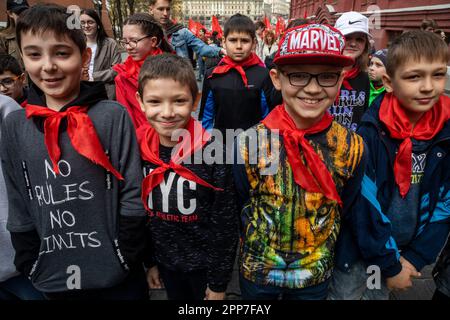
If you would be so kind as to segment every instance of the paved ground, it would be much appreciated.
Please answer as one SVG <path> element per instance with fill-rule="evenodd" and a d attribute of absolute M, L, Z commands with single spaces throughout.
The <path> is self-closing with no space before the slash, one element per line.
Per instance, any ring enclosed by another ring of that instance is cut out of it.
<path fill-rule="evenodd" d="M 425 268 L 422 272 L 422 277 L 418 279 L 414 280 L 414 286 L 410 289 L 405 291 L 392 293 L 390 299 L 391 300 L 430 300 L 434 292 L 435 288 L 434 283 L 431 277 L 432 266 Z M 237 266 L 236 265 L 233 275 L 232 279 L 227 289 L 227 300 L 241 300 L 241 298 L 238 280 Z M 166 294 L 164 290 L 151 290 L 150 295 L 150 300 L 167 300 Z"/>

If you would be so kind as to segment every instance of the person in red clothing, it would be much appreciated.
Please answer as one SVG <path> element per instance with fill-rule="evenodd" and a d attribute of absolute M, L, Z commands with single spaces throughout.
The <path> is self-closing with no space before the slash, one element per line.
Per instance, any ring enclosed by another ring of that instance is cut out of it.
<path fill-rule="evenodd" d="M 145 13 L 138 13 L 130 16 L 125 22 L 123 29 L 123 37 L 120 43 L 127 51 L 128 57 L 124 63 L 115 65 L 113 69 L 118 73 L 115 79 L 116 89 L 116 97 L 118 102 L 125 106 L 129 114 L 136 129 L 147 121 L 136 99 L 135 94 L 138 88 L 138 78 L 141 67 L 148 56 L 157 55 L 166 52 L 172 52 L 171 46 L 165 41 L 163 30 L 160 24 L 151 16 Z"/>

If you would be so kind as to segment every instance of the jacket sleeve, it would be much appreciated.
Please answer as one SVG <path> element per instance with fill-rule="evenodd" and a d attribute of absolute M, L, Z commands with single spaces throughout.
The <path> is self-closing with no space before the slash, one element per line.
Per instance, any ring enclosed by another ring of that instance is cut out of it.
<path fill-rule="evenodd" d="M 199 56 L 206 57 L 218 57 L 221 49 L 220 47 L 216 47 L 210 46 L 198 38 L 187 29 L 185 27 L 183 30 L 182 28 L 183 34 L 183 36 L 185 40 L 187 45 Z"/>
<path fill-rule="evenodd" d="M 233 175 L 236 194 L 236 200 L 239 212 L 240 212 L 244 206 L 250 198 L 250 184 L 248 180 L 245 163 L 240 151 L 241 147 L 239 142 L 240 136 L 235 139 L 233 149 L 234 147 Z"/>
<path fill-rule="evenodd" d="M 433 264 L 444 246 L 447 240 L 450 229 L 450 185 L 448 169 L 447 167 L 444 172 L 436 172 L 435 174 L 448 176 L 444 180 L 446 184 L 439 188 L 439 194 L 434 209 L 429 207 L 434 201 L 430 200 L 430 194 L 423 195 L 421 201 L 421 211 L 426 212 L 421 218 L 419 229 L 416 236 L 408 246 L 401 253 L 403 257 L 416 267 L 419 272 L 425 265 Z"/>
<path fill-rule="evenodd" d="M 215 112 L 216 104 L 213 93 L 210 86 L 210 81 L 211 81 L 208 77 L 209 73 L 207 73 L 204 80 L 203 84 L 202 93 L 202 98 L 201 102 L 199 115 L 199 119 L 201 119 L 202 125 L 206 130 L 211 130 L 214 126 Z"/>
<path fill-rule="evenodd" d="M 7 228 L 11 233 L 11 238 L 12 244 L 16 252 L 14 260 L 17 269 L 23 274 L 27 276 L 30 274 L 33 265 L 39 256 L 40 238 L 36 230 L 35 225 L 26 205 L 28 201 L 24 192 L 20 191 L 25 189 L 18 186 L 18 181 L 22 181 L 23 177 L 16 177 L 15 172 L 20 169 L 13 167 L 14 159 L 17 159 L 10 145 L 15 142 L 10 136 L 7 129 L 8 125 L 2 122 L 2 130 L 1 157 L 2 167 L 8 198 L 8 217 Z"/>
<path fill-rule="evenodd" d="M 134 128 L 128 115 L 126 110 L 122 110 L 122 116 L 119 128 L 120 149 L 119 170 L 124 178 L 124 180 L 119 182 L 120 193 L 119 194 L 120 200 L 119 208 L 120 213 L 118 221 L 119 225 L 119 246 L 127 262 L 132 265 L 142 261 L 146 241 L 145 226 L 147 217 L 141 199 L 140 194 L 142 179 L 142 170 L 140 156 Z"/>
<path fill-rule="evenodd" d="M 268 72 L 267 72 L 266 76 L 263 82 L 263 91 L 268 108 L 269 112 L 279 105 L 282 104 L 282 96 L 280 91 L 276 90 L 274 86 L 273 85 L 272 81 Z"/>
<path fill-rule="evenodd" d="M 381 271 L 384 276 L 389 277 L 395 276 L 400 272 L 402 268 L 399 261 L 400 255 L 396 244 L 391 234 L 391 223 L 384 213 L 377 198 L 378 189 L 376 175 L 376 154 L 383 151 L 377 149 L 380 142 L 376 129 L 362 126 L 358 132 L 364 139 L 367 146 L 366 150 L 367 154 L 367 163 L 361 186 L 361 192 L 356 201 L 352 210 L 351 225 L 361 254 L 366 263 L 379 266 Z"/>
<path fill-rule="evenodd" d="M 107 57 L 104 57 L 108 60 L 107 64 L 108 68 L 103 70 L 93 71 L 93 77 L 94 81 L 102 81 L 106 83 L 113 83 L 114 79 L 117 74 L 118 73 L 111 68 L 115 65 L 121 62 L 121 57 L 116 43 L 112 40 L 113 41 L 109 42 L 108 48 Z M 104 64 L 99 61 L 94 62 L 97 63 Z"/>
<path fill-rule="evenodd" d="M 236 252 L 238 239 L 238 214 L 235 199 L 234 185 L 232 177 L 231 166 L 227 164 L 216 164 L 213 172 L 214 180 L 214 186 L 223 189 L 223 191 L 214 191 L 214 201 L 209 219 L 209 233 L 207 262 L 209 267 L 207 273 L 208 285 L 211 290 L 217 292 L 225 292 L 228 283 L 231 279 Z"/>
<path fill-rule="evenodd" d="M 11 239 L 15 252 L 14 264 L 19 272 L 26 276 L 29 276 L 34 264 L 37 260 L 39 256 L 40 244 L 40 238 L 36 230 L 34 229 L 27 232 L 11 232 Z"/>

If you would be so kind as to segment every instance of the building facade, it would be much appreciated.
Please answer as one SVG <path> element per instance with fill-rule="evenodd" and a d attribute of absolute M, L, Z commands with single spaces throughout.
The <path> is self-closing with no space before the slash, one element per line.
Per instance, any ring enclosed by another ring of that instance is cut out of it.
<path fill-rule="evenodd" d="M 388 46 L 390 42 L 406 30 L 416 29 L 420 28 L 422 19 L 434 19 L 442 30 L 446 32 L 448 37 L 450 34 L 450 0 L 342 0 L 291 0 L 290 18 L 302 18 L 306 16 L 315 22 L 326 23 L 333 25 L 336 20 L 343 12 L 352 11 L 357 11 L 369 17 L 370 31 L 374 39 L 376 48 L 384 48 Z"/>
<path fill-rule="evenodd" d="M 225 20 L 233 14 L 240 13 L 248 16 L 254 20 L 260 19 L 264 14 L 264 0 L 182 0 L 182 21 L 187 22 L 190 18 L 203 24 L 208 27 L 211 25 L 211 17 L 214 15 L 218 17 L 220 23 L 224 23 Z"/>
<path fill-rule="evenodd" d="M 290 11 L 290 0 L 265 0 L 265 6 L 264 13 L 268 16 L 275 17 L 281 16 L 284 18 L 288 18 Z"/>

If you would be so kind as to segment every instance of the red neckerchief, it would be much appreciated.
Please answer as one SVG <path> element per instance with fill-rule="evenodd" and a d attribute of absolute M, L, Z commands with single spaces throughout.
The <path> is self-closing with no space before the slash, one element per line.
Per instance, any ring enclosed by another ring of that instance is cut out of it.
<path fill-rule="evenodd" d="M 213 186 L 196 175 L 193 172 L 181 165 L 183 160 L 202 148 L 207 142 L 210 136 L 205 131 L 200 122 L 191 118 L 185 128 L 189 134 L 177 148 L 169 163 L 164 163 L 159 157 L 159 151 L 160 141 L 159 136 L 155 129 L 149 125 L 140 127 L 137 131 L 137 136 L 140 148 L 142 159 L 158 166 L 158 167 L 145 177 L 142 183 L 142 189 L 141 198 L 146 209 L 149 210 L 147 203 L 147 198 L 152 190 L 164 180 L 164 173 L 168 170 L 172 170 L 179 175 L 189 180 L 206 187 L 211 188 L 217 191 L 224 191 Z"/>
<path fill-rule="evenodd" d="M 244 67 L 247 67 L 255 65 L 260 65 L 261 61 L 255 53 L 251 53 L 249 57 L 243 61 L 239 62 L 233 61 L 230 57 L 226 56 L 221 60 L 222 65 L 216 67 L 208 78 L 212 78 L 216 74 L 223 74 L 229 72 L 229 70 L 234 69 L 240 74 L 246 88 L 248 86 L 248 82 Z"/>
<path fill-rule="evenodd" d="M 94 126 L 91 120 L 87 114 L 88 107 L 78 106 L 71 106 L 66 111 L 60 112 L 41 106 L 27 104 L 25 108 L 27 118 L 34 117 L 39 117 L 44 118 L 44 137 L 46 146 L 53 165 L 53 169 L 56 174 L 59 174 L 58 163 L 61 156 L 61 151 L 59 145 L 59 128 L 62 119 L 67 118 L 67 132 L 73 147 L 80 155 L 101 166 L 112 173 L 120 180 L 124 180 L 121 174 L 113 167 L 104 151 Z"/>
<path fill-rule="evenodd" d="M 346 72 L 344 76 L 343 85 L 347 90 L 351 90 L 353 89 L 348 80 L 355 79 L 353 78 L 357 77 L 360 72 L 360 71 L 359 67 L 353 67 L 353 68 L 347 71 Z"/>
<path fill-rule="evenodd" d="M 331 125 L 333 118 L 329 113 L 325 113 L 320 121 L 312 127 L 304 130 L 298 129 L 294 122 L 285 109 L 284 105 L 279 105 L 261 122 L 270 129 L 279 129 L 285 145 L 289 163 L 293 172 L 295 182 L 308 192 L 323 193 L 327 198 L 338 202 L 342 207 L 342 202 L 330 173 L 322 160 L 305 137 L 305 135 L 317 133 L 325 130 Z M 302 162 L 299 146 L 301 148 L 306 161 L 306 165 Z"/>
<path fill-rule="evenodd" d="M 125 73 L 130 77 L 134 79 L 138 80 L 139 73 L 142 66 L 148 56 L 155 56 L 163 53 L 163 51 L 159 48 L 155 48 L 152 52 L 147 55 L 144 59 L 137 61 L 133 60 L 131 56 L 128 56 L 126 60 L 125 60 L 123 64 L 118 64 L 113 66 L 114 70 L 120 73 L 124 72 Z"/>
<path fill-rule="evenodd" d="M 116 90 L 116 100 L 126 108 L 136 129 L 142 125 L 147 124 L 147 120 L 144 113 L 143 113 L 137 100 L 136 99 L 135 94 L 138 89 L 138 79 L 140 70 L 145 60 L 135 61 L 129 56 L 123 64 L 114 65 L 112 69 L 119 73 L 115 78 Z M 156 48 L 150 55 L 157 55 L 163 53 L 160 48 Z"/>
<path fill-rule="evenodd" d="M 412 126 L 397 98 L 391 93 L 387 93 L 382 101 L 379 112 L 379 118 L 386 126 L 392 138 L 403 140 L 400 145 L 394 164 L 394 173 L 396 184 L 398 185 L 401 196 L 405 197 L 409 190 L 411 182 L 412 164 L 412 143 L 411 138 L 418 140 L 431 140 L 436 134 L 440 132 L 446 122 L 450 117 L 449 106 L 450 108 L 450 98 L 442 95 L 436 104 L 431 109 L 424 113 L 413 129 Z"/>

